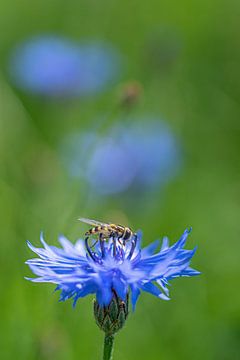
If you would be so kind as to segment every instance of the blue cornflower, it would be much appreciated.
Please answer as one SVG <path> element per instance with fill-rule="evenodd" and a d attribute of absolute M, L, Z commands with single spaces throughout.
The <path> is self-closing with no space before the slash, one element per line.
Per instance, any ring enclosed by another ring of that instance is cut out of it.
<path fill-rule="evenodd" d="M 12 80 L 17 87 L 27 92 L 48 97 L 72 97 L 90 95 L 96 94 L 102 91 L 116 79 L 119 73 L 121 60 L 118 51 L 109 44 L 101 41 L 91 41 L 77 42 L 67 38 L 49 34 L 32 37 L 18 44 L 12 51 L 9 58 L 9 71 Z"/>
<path fill-rule="evenodd" d="M 174 245 L 169 246 L 168 238 L 163 238 L 161 249 L 156 251 L 160 241 L 156 241 L 145 248 L 141 249 L 141 233 L 139 232 L 129 241 L 125 244 L 115 238 L 111 238 L 107 241 L 102 242 L 98 241 L 95 245 L 89 244 L 87 238 L 85 241 L 79 240 L 74 245 L 63 236 L 58 237 L 62 248 L 50 246 L 44 241 L 42 233 L 40 239 L 45 248 L 36 248 L 28 241 L 28 247 L 40 257 L 26 261 L 34 274 L 38 276 L 37 278 L 26 278 L 34 282 L 50 282 L 57 285 L 57 290 L 61 290 L 61 295 L 60 300 L 64 301 L 70 298 L 74 298 L 74 305 L 79 298 L 95 293 L 97 302 L 100 307 L 109 306 L 114 296 L 124 302 L 128 302 L 129 293 L 131 296 L 132 308 L 134 309 L 139 296 L 142 290 L 165 300 L 169 300 L 168 282 L 174 278 L 182 276 L 192 276 L 200 274 L 197 270 L 192 269 L 189 265 L 196 249 L 190 250 L 183 249 L 190 231 L 188 228 Z"/>
<path fill-rule="evenodd" d="M 101 136 L 96 131 L 70 134 L 64 139 L 61 145 L 61 155 L 66 166 L 69 172 L 72 177 L 85 179 L 92 189 L 96 194 L 105 195 L 118 194 L 126 192 L 133 194 L 143 194 L 147 191 L 157 189 L 163 189 L 164 185 L 173 179 L 179 172 L 182 166 L 182 147 L 178 138 L 167 124 L 159 119 L 152 118 L 150 115 L 145 118 L 132 119 L 123 125 L 121 120 L 119 124 L 114 125 L 107 133 Z M 111 172 L 109 169 L 115 169 Z"/>

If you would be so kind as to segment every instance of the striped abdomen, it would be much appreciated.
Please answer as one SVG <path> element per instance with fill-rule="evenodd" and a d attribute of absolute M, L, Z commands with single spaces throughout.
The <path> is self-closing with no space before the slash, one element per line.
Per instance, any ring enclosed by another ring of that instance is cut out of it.
<path fill-rule="evenodd" d="M 92 228 L 86 232 L 86 236 L 101 234 L 104 240 L 112 236 L 115 236 L 125 241 L 129 240 L 133 235 L 133 233 L 131 229 L 130 228 L 121 226 L 121 225 L 110 224 L 107 226 L 108 225 L 97 226 Z"/>
<path fill-rule="evenodd" d="M 86 232 L 86 236 L 87 235 L 102 234 L 108 236 L 111 234 L 111 231 L 108 226 L 101 225 L 103 226 L 97 226 L 92 228 Z"/>

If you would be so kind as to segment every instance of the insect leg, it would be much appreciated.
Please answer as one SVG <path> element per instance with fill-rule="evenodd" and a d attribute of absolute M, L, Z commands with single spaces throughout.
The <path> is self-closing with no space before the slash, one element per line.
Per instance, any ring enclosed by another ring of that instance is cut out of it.
<path fill-rule="evenodd" d="M 133 254 L 136 247 L 137 241 L 137 236 L 138 235 L 134 234 L 134 239 L 133 237 L 131 248 L 129 254 L 127 258 L 128 259 L 130 260 Z"/>
<path fill-rule="evenodd" d="M 111 236 L 113 240 L 113 257 L 117 256 L 116 255 L 116 245 L 117 247 L 116 240 L 117 240 L 116 237 L 116 233 L 112 232 L 111 235 Z"/>
<path fill-rule="evenodd" d="M 89 255 L 92 259 L 93 260 L 95 261 L 94 255 L 91 250 L 89 246 L 88 241 L 89 237 L 86 237 L 85 240 L 85 244 L 87 251 Z"/>
<path fill-rule="evenodd" d="M 90 249 L 93 249 L 96 244 L 97 244 L 98 240 L 96 240 L 93 245 L 91 245 Z"/>
<path fill-rule="evenodd" d="M 102 254 L 102 258 L 106 257 L 105 256 L 105 249 L 104 245 L 103 234 L 101 233 L 100 232 L 99 237 L 100 245 Z"/>
<path fill-rule="evenodd" d="M 121 239 L 120 241 L 121 237 L 120 235 L 117 239 L 117 241 L 118 241 L 120 245 L 124 245 L 124 240 L 122 243 Z"/>

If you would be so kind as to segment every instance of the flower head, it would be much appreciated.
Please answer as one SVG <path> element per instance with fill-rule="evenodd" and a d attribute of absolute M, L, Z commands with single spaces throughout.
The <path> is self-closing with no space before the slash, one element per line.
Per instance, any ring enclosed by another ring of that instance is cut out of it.
<path fill-rule="evenodd" d="M 71 97 L 89 95 L 98 93 L 105 89 L 107 85 L 111 84 L 117 76 L 120 70 L 120 65 L 121 61 L 118 53 L 111 45 L 98 41 L 91 42 L 87 41 L 79 43 L 66 38 L 50 34 L 48 35 L 37 36 L 27 39 L 18 45 L 12 52 L 9 59 L 9 71 L 13 82 L 21 89 L 31 93 L 48 97 Z"/>
<path fill-rule="evenodd" d="M 96 131 L 70 134 L 66 136 L 61 145 L 61 156 L 69 173 L 72 177 L 85 179 L 95 193 L 102 195 L 120 194 L 128 191 L 132 193 L 142 194 L 151 189 L 160 189 L 177 175 L 182 166 L 182 154 L 181 145 L 178 139 L 166 123 L 154 118 L 148 117 L 146 118 L 129 121 L 123 126 L 121 121 L 110 129 L 108 133 L 102 136 Z M 108 170 L 114 168 L 114 172 Z"/>
<path fill-rule="evenodd" d="M 124 245 L 115 238 L 112 238 L 107 241 L 98 241 L 94 246 L 88 243 L 87 238 L 85 241 L 79 240 L 74 245 L 63 236 L 59 236 L 59 241 L 63 248 L 49 246 L 44 240 L 41 234 L 41 242 L 45 248 L 36 248 L 28 241 L 28 247 L 40 257 L 26 261 L 32 271 L 39 277 L 28 279 L 34 282 L 50 282 L 57 285 L 57 290 L 61 290 L 61 295 L 60 300 L 63 301 L 73 297 L 75 305 L 78 299 L 89 294 L 96 294 L 97 303 L 101 306 L 108 306 L 112 300 L 115 293 L 124 303 L 131 292 L 131 302 L 134 309 L 141 291 L 145 291 L 165 300 L 169 300 L 168 281 L 174 278 L 182 276 L 191 276 L 198 275 L 199 272 L 189 267 L 190 261 L 194 254 L 196 249 L 190 250 L 184 249 L 185 244 L 190 230 L 186 229 L 180 239 L 174 245 L 170 246 L 167 238 L 163 239 L 162 245 L 160 250 L 156 251 L 159 244 L 158 240 L 141 250 L 141 232 L 137 233 L 133 238 Z"/>

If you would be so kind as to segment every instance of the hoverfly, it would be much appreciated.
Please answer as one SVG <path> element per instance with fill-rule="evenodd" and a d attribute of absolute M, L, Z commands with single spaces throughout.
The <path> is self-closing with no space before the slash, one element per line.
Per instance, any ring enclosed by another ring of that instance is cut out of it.
<path fill-rule="evenodd" d="M 90 219 L 82 218 L 77 219 L 82 222 L 93 226 L 92 228 L 88 230 L 85 234 L 87 237 L 93 235 L 99 235 L 99 239 L 103 241 L 108 239 L 111 237 L 115 238 L 120 242 L 122 241 L 124 246 L 127 240 L 129 240 L 136 235 L 129 227 L 126 227 L 121 225 L 117 225 L 113 223 L 104 223 Z"/>

